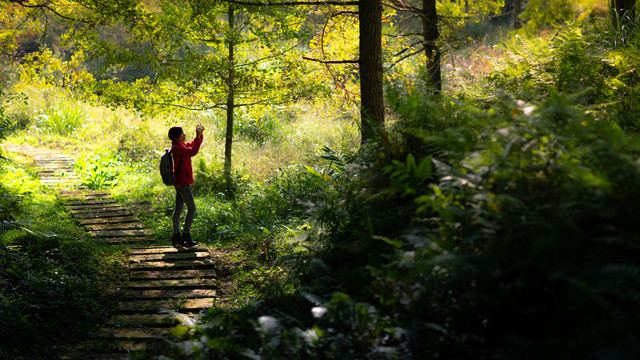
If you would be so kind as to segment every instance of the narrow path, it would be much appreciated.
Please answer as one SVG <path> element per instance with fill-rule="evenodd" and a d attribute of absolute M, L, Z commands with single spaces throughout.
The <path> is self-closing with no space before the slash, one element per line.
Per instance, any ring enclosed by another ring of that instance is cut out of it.
<path fill-rule="evenodd" d="M 91 340 L 83 344 L 72 354 L 67 355 L 66 359 L 128 359 L 133 351 L 144 350 L 159 354 L 167 344 L 167 330 L 188 318 L 196 319 L 200 313 L 212 307 L 220 299 L 218 295 L 219 282 L 217 276 L 215 258 L 222 256 L 221 252 L 204 246 L 177 249 L 171 246 L 162 246 L 170 240 L 160 241 L 154 238 L 151 231 L 144 226 L 133 213 L 124 208 L 106 192 L 92 191 L 79 187 L 73 171 L 73 157 L 55 151 L 27 146 L 10 146 L 7 150 L 25 153 L 34 159 L 39 169 L 38 175 L 43 183 L 55 187 L 74 218 L 96 241 L 128 247 L 129 280 L 122 287 L 123 296 L 116 312 L 104 327 L 97 332 Z"/>

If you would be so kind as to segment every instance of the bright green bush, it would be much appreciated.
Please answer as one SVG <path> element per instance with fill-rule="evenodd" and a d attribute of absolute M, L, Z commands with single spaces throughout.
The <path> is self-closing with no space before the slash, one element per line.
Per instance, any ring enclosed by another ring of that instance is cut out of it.
<path fill-rule="evenodd" d="M 35 114 L 35 124 L 41 131 L 54 133 L 60 135 L 68 135 L 74 132 L 85 121 L 83 109 L 77 106 L 69 105 L 63 105 L 63 106 L 47 108 L 42 110 Z"/>
<path fill-rule="evenodd" d="M 119 166 L 118 156 L 110 155 L 98 156 L 90 158 L 81 158 L 76 160 L 75 165 L 75 169 L 81 185 L 85 185 L 92 190 L 97 190 L 112 186 L 117 184 L 120 173 Z"/>

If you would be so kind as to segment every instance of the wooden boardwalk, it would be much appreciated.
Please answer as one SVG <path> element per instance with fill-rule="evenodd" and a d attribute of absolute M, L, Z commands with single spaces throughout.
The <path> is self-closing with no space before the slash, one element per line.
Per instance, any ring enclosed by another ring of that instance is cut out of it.
<path fill-rule="evenodd" d="M 167 335 L 169 329 L 186 321 L 196 321 L 201 313 L 212 307 L 218 298 L 217 290 L 219 286 L 216 271 L 215 255 L 213 249 L 200 245 L 190 248 L 176 248 L 165 245 L 170 243 L 169 239 L 159 240 L 153 237 L 153 233 L 142 224 L 135 215 L 112 198 L 108 192 L 90 191 L 79 186 L 73 170 L 74 159 L 57 151 L 27 146 L 10 146 L 6 150 L 21 152 L 32 157 L 39 169 L 38 175 L 42 183 L 56 188 L 72 216 L 97 241 L 109 244 L 120 245 L 128 247 L 129 280 L 121 287 L 123 296 L 116 312 L 91 340 L 83 344 L 73 353 L 64 358 L 71 359 L 128 359 L 132 352 L 146 350 L 150 353 L 161 354 L 167 345 Z"/>

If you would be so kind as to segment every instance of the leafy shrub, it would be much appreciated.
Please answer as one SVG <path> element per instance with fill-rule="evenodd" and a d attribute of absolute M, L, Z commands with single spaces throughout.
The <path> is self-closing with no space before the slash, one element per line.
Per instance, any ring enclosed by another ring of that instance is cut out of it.
<path fill-rule="evenodd" d="M 264 145 L 266 141 L 275 142 L 282 137 L 284 130 L 280 119 L 281 117 L 269 112 L 261 114 L 255 114 L 251 112 L 247 112 L 237 117 L 234 126 L 235 133 L 241 137 L 247 138 L 259 145 Z M 222 126 L 219 128 L 226 128 L 226 126 Z"/>
<path fill-rule="evenodd" d="M 118 168 L 119 163 L 116 157 L 112 155 L 100 156 L 92 158 L 80 159 L 76 160 L 75 167 L 81 184 L 86 186 L 92 190 L 96 190 L 111 186 L 116 185 L 120 174 Z"/>
<path fill-rule="evenodd" d="M 397 319 L 410 334 L 411 353 L 423 357 L 480 358 L 524 358 L 565 357 L 630 356 L 635 350 L 633 325 L 637 320 L 631 309 L 638 305 L 640 282 L 631 278 L 640 265 L 635 259 L 634 232 L 630 214 L 636 214 L 635 199 L 639 194 L 630 185 L 639 180 L 640 170 L 634 160 L 638 153 L 636 142 L 609 124 L 595 122 L 572 107 L 570 97 L 556 95 L 538 106 L 530 116 L 519 115 L 501 128 L 487 127 L 482 133 L 483 152 L 472 152 L 466 161 L 438 174 L 439 181 L 413 198 L 419 206 L 412 221 L 415 226 L 405 228 L 402 235 L 384 240 L 399 249 L 393 260 L 372 270 L 375 280 L 370 291 L 375 294 L 386 314 Z"/>
<path fill-rule="evenodd" d="M 38 111 L 35 116 L 35 125 L 42 131 L 54 133 L 60 135 L 68 135 L 74 132 L 85 120 L 84 111 L 78 106 L 74 106 L 66 104 L 55 108 L 52 107 Z"/>

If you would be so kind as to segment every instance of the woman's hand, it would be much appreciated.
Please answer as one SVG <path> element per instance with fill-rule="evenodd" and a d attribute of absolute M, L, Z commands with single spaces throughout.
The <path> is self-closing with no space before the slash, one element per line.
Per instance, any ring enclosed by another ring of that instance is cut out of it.
<path fill-rule="evenodd" d="M 200 124 L 196 126 L 196 136 L 200 136 L 203 132 L 204 131 L 204 127 Z"/>

